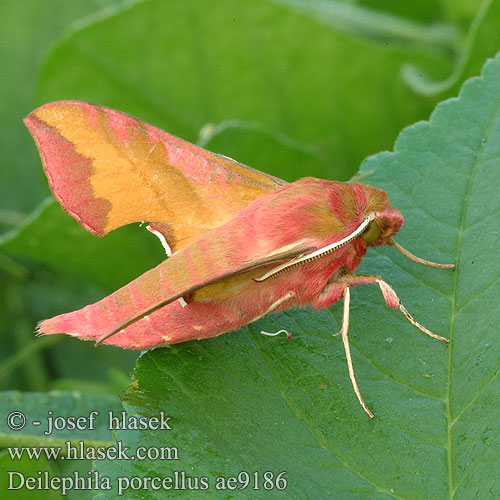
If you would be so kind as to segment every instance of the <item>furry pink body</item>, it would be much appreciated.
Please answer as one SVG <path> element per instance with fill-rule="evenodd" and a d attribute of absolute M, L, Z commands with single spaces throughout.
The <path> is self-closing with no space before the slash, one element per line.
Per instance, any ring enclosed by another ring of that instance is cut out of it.
<path fill-rule="evenodd" d="M 77 311 L 61 315 L 41 323 L 40 333 L 65 333 L 85 339 L 96 340 L 105 332 L 152 306 L 196 285 L 245 267 L 250 263 L 287 249 L 304 248 L 320 248 L 340 240 L 355 230 L 362 222 L 368 211 L 373 211 L 369 192 L 376 189 L 358 184 L 349 184 L 310 178 L 305 178 L 282 187 L 252 202 L 226 223 L 203 234 L 190 244 L 156 267 L 102 300 Z M 359 237 L 348 244 L 321 258 L 290 269 L 278 276 L 262 282 L 253 281 L 277 265 L 268 264 L 201 289 L 185 296 L 187 304 L 184 308 L 178 300 L 147 315 L 106 340 L 106 343 L 128 348 L 142 348 L 210 337 L 241 327 L 264 315 L 289 293 L 294 295 L 278 304 L 273 311 L 309 305 L 319 308 L 327 307 L 340 298 L 344 287 L 338 280 L 341 275 L 355 270 L 366 252 L 367 244 Z"/>

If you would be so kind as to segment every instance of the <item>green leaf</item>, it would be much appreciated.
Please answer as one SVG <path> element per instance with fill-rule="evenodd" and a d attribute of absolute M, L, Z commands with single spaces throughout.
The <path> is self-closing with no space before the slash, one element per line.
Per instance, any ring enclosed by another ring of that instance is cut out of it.
<path fill-rule="evenodd" d="M 80 342 L 68 336 L 58 336 L 39 338 L 35 336 L 36 323 L 44 318 L 48 318 L 60 313 L 77 309 L 85 304 L 92 303 L 105 296 L 106 291 L 68 273 L 55 274 L 46 269 L 29 265 L 29 279 L 22 280 L 6 279 L 0 275 L 2 298 L 0 304 L 6 308 L 0 311 L 0 350 L 2 359 L 0 363 L 0 389 L 21 389 L 38 392 L 45 391 L 52 387 L 50 379 L 65 377 L 93 382 L 103 381 L 108 394 L 122 393 L 116 390 L 118 385 L 124 388 L 127 384 L 117 383 L 114 369 L 121 371 L 126 376 L 134 365 L 137 357 L 137 353 L 112 347 L 96 350 L 92 344 Z M 75 222 L 69 217 L 65 216 L 64 220 Z M 78 253 L 78 247 L 73 247 L 73 252 Z M 56 234 L 61 231 L 61 227 L 57 227 Z"/>
<path fill-rule="evenodd" d="M 232 120 L 223 122 L 213 126 L 209 125 L 202 129 L 198 144 L 209 150 L 216 151 L 223 151 L 230 157 L 236 157 L 242 162 L 262 171 L 267 171 L 280 178 L 290 182 L 296 180 L 295 172 L 306 171 L 307 175 L 321 177 L 328 169 L 328 158 L 320 149 L 297 142 L 282 134 L 278 134 L 255 123 L 246 123 Z"/>
<path fill-rule="evenodd" d="M 407 219 L 397 241 L 419 255 L 438 261 L 458 263 L 456 272 L 426 268 L 411 262 L 391 248 L 369 251 L 360 271 L 382 274 L 419 322 L 450 338 L 450 348 L 420 333 L 397 312 L 386 307 L 376 287 L 360 287 L 352 290 L 350 338 L 353 360 L 361 391 L 377 418 L 371 422 L 359 405 L 350 383 L 340 338 L 330 336 L 339 329 L 341 304 L 326 312 L 295 311 L 267 317 L 256 324 L 221 337 L 151 350 L 139 359 L 125 402 L 129 413 L 151 415 L 163 411 L 171 417 L 172 431 L 118 431 L 117 438 L 132 446 L 177 446 L 179 460 L 98 463 L 97 470 L 111 476 L 171 476 L 178 470 L 192 477 L 209 477 L 210 491 L 168 491 L 171 498 L 217 498 L 223 496 L 246 499 L 250 490 L 215 491 L 216 476 L 258 472 L 287 473 L 287 498 L 396 499 L 497 499 L 500 495 L 498 468 L 500 462 L 499 345 L 497 338 L 497 314 L 500 283 L 500 238 L 498 182 L 500 175 L 500 56 L 485 66 L 482 76 L 466 83 L 457 98 L 438 105 L 429 122 L 421 122 L 401 132 L 393 153 L 382 153 L 365 161 L 362 171 L 376 170 L 369 182 L 383 188 Z M 264 337 L 258 332 L 283 329 L 293 333 L 294 339 Z M 128 489 L 126 498 L 144 498 L 145 491 Z M 148 498 L 163 498 L 166 492 L 147 490 Z M 100 492 L 97 498 L 116 498 L 116 492 Z M 266 498 L 283 497 L 276 489 L 265 493 Z"/>
<path fill-rule="evenodd" d="M 0 238 L 0 250 L 19 257 L 26 257 L 56 269 L 75 274 L 99 285 L 108 290 L 115 290 L 162 261 L 165 257 L 164 251 L 156 237 L 137 225 L 132 225 L 114 232 L 105 238 L 99 239 L 82 229 L 76 221 L 63 212 L 54 199 L 47 199 L 21 226 Z"/>

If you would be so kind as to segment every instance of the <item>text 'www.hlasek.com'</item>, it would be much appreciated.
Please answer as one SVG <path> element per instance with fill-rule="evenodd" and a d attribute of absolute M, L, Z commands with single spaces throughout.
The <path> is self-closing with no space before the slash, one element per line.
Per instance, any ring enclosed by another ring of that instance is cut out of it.
<path fill-rule="evenodd" d="M 264 490 L 285 490 L 288 484 L 287 471 L 257 470 L 236 470 L 232 473 L 213 476 L 196 474 L 193 468 L 188 465 L 189 472 L 173 464 L 188 463 L 187 459 L 182 463 L 178 446 L 141 445 L 137 444 L 148 440 L 148 432 L 173 431 L 172 419 L 162 412 L 153 417 L 128 415 L 126 411 L 116 414 L 111 411 L 100 413 L 97 409 L 84 416 L 58 416 L 49 411 L 46 417 L 39 420 L 31 420 L 21 411 L 15 410 L 7 414 L 7 425 L 10 430 L 32 437 L 44 445 L 44 438 L 51 446 L 14 446 L 6 448 L 12 463 L 11 469 L 6 471 L 8 490 L 48 491 L 53 490 L 65 496 L 68 492 L 80 490 L 99 491 L 111 490 L 120 497 L 129 491 L 211 490 L 222 491 L 244 490 L 257 492 Z M 116 462 L 129 474 L 107 475 L 94 468 L 85 472 L 71 469 L 70 473 L 56 473 L 48 467 L 28 473 L 24 469 L 15 471 L 15 464 L 27 460 L 45 464 L 53 461 L 89 461 L 89 468 L 104 460 Z M 142 432 L 141 437 L 133 447 L 126 446 L 118 439 L 112 443 L 102 442 L 88 438 L 90 432 L 102 428 L 104 418 L 108 431 Z M 79 432 L 86 432 L 85 439 L 73 439 Z M 134 468 L 134 463 L 141 463 L 140 467 Z M 28 438 L 19 442 L 30 442 Z M 69 440 L 62 437 L 70 435 Z M 160 441 L 157 433 L 155 440 Z"/>

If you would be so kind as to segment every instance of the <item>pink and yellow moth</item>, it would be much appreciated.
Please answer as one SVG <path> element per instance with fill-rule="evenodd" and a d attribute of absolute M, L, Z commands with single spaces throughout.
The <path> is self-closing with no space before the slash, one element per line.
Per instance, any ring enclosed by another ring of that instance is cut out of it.
<path fill-rule="evenodd" d="M 402 214 L 391 205 L 385 192 L 369 185 L 308 178 L 287 182 L 191 144 L 124 113 L 100 106 L 78 101 L 61 101 L 47 104 L 30 113 L 25 120 L 38 148 L 51 190 L 65 211 L 98 237 L 128 223 L 149 221 L 148 229 L 159 237 L 169 256 L 160 264 L 97 303 L 41 322 L 38 328 L 40 334 L 64 333 L 83 339 L 133 349 L 140 349 L 215 336 L 244 326 L 271 312 L 310 305 L 316 309 L 327 308 L 342 298 L 344 302 L 341 335 L 345 349 L 350 379 L 359 401 L 369 416 L 374 417 L 361 396 L 354 373 L 348 339 L 350 288 L 363 284 L 378 284 L 388 307 L 400 310 L 411 323 L 427 335 L 444 342 L 449 340 L 431 332 L 414 320 L 391 287 L 379 276 L 354 273 L 369 247 L 390 245 L 415 262 L 438 268 L 455 268 L 420 259 L 401 247 L 394 239 L 403 222 Z"/>

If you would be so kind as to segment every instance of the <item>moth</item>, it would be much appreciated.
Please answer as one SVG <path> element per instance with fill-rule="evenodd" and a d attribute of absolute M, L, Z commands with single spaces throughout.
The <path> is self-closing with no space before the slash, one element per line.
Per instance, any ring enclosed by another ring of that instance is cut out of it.
<path fill-rule="evenodd" d="M 445 343 L 449 340 L 431 332 L 412 317 L 389 284 L 379 276 L 354 273 L 369 247 L 390 245 L 415 262 L 436 268 L 453 269 L 453 265 L 435 263 L 418 258 L 393 240 L 403 222 L 402 214 L 391 205 L 385 191 L 360 183 L 347 183 L 308 177 L 290 183 L 184 141 L 130 115 L 101 106 L 79 101 L 60 101 L 41 106 L 26 117 L 25 122 L 37 145 L 52 192 L 64 210 L 95 236 L 102 236 L 123 225 L 147 221 L 147 229 L 158 236 L 166 250 L 168 258 L 130 283 L 95 304 L 40 322 L 37 329 L 40 334 L 64 333 L 83 339 L 133 349 L 140 349 L 215 336 L 249 324 L 269 313 L 308 305 L 316 309 L 326 308 L 343 298 L 343 319 L 340 334 L 344 344 L 350 378 L 357 397 L 367 414 L 373 418 L 360 393 L 353 369 L 348 339 L 350 289 L 361 284 L 378 284 L 388 307 L 400 310 L 411 323 L 427 335 Z"/>

